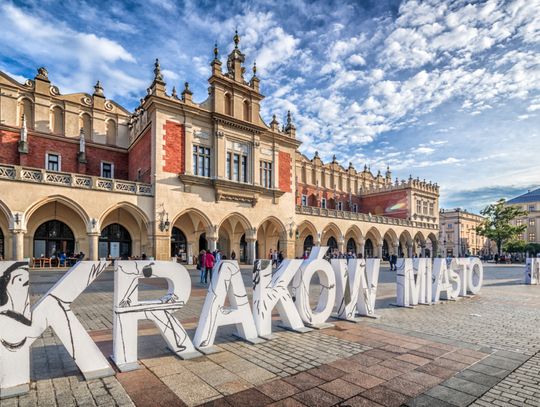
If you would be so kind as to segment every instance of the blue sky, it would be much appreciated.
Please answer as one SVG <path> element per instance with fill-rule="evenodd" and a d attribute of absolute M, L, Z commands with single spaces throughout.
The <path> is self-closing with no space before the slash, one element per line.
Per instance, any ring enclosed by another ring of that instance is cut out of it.
<path fill-rule="evenodd" d="M 154 58 L 159 57 L 168 88 L 182 89 L 184 81 L 189 81 L 197 102 L 205 100 L 214 42 L 218 43 L 222 59 L 230 52 L 235 28 L 241 36 L 240 48 L 246 55 L 248 69 L 256 59 L 263 95 L 263 118 L 269 123 L 274 112 L 282 122 L 288 109 L 292 111 L 302 151 L 310 157 L 317 149 L 325 162 L 335 154 L 345 167 L 351 160 L 358 170 L 366 163 L 375 171 L 390 165 L 395 177 L 406 178 L 411 174 L 441 185 L 441 207 L 462 207 L 476 211 L 499 197 L 514 197 L 540 184 L 540 0 L 475 1 L 305 1 L 227 2 L 154 0 L 138 1 L 0 1 L 0 69 L 20 80 L 34 76 L 36 67 L 46 65 L 51 79 L 63 93 L 92 91 L 94 82 L 101 79 L 106 95 L 132 110 L 151 81 Z"/>

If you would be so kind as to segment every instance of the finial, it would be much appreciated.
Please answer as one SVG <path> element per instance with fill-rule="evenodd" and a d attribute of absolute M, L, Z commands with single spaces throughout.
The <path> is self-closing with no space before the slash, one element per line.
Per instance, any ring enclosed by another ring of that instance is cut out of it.
<path fill-rule="evenodd" d="M 337 157 L 334 153 L 332 160 L 333 164 L 334 163 L 337 161 Z"/>
<path fill-rule="evenodd" d="M 367 172 L 367 164 L 365 164 L 364 167 L 364 172 Z"/>
<path fill-rule="evenodd" d="M 387 171 L 390 171 L 390 167 L 388 165 L 387 167 Z"/>
<path fill-rule="evenodd" d="M 154 80 L 157 81 L 163 81 L 163 77 L 161 73 L 160 65 L 159 60 L 160 59 L 156 58 L 154 66 Z"/>
<path fill-rule="evenodd" d="M 349 165 L 349 169 L 350 169 L 354 168 L 352 163 L 350 160 Z"/>
<path fill-rule="evenodd" d="M 189 82 L 185 82 L 184 85 L 183 95 L 184 94 L 188 94 L 192 95 L 193 94 L 189 87 Z"/>
<path fill-rule="evenodd" d="M 253 72 L 253 76 L 257 76 L 256 75 L 257 70 L 256 61 L 254 61 L 253 68 L 252 67 Z"/>
<path fill-rule="evenodd" d="M 99 80 L 96 83 L 95 87 L 94 85 L 94 95 L 102 96 L 104 95 L 103 90 L 103 89 Z"/>
<path fill-rule="evenodd" d="M 37 71 L 38 71 L 38 76 L 40 76 L 44 78 L 44 79 L 48 79 L 48 72 L 46 68 L 44 67 L 39 67 Z"/>
<path fill-rule="evenodd" d="M 240 37 L 239 37 L 237 29 L 235 31 L 235 36 L 234 34 L 233 40 L 235 44 L 235 47 L 237 50 L 238 46 L 238 45 L 240 41 Z"/>
<path fill-rule="evenodd" d="M 173 86 L 172 91 L 172 97 L 174 98 L 178 98 L 177 93 L 175 86 Z"/>
<path fill-rule="evenodd" d="M 291 114 L 290 110 L 288 110 L 287 115 L 287 124 L 291 124 L 292 123 Z"/>
<path fill-rule="evenodd" d="M 319 155 L 318 151 L 315 151 L 315 153 L 314 157 L 318 158 L 319 156 Z"/>
<path fill-rule="evenodd" d="M 218 49 L 217 41 L 216 40 L 214 47 L 214 56 L 215 58 L 213 59 L 218 59 L 219 50 Z"/>

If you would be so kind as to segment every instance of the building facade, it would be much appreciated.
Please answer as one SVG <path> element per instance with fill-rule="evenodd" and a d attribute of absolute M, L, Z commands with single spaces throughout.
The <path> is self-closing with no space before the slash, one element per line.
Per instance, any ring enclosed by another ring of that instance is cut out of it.
<path fill-rule="evenodd" d="M 540 188 L 534 190 L 530 190 L 524 194 L 507 201 L 507 205 L 517 206 L 528 212 L 528 214 L 513 221 L 513 225 L 526 225 L 527 229 L 518 238 L 528 243 L 540 243 Z"/>
<path fill-rule="evenodd" d="M 90 259 L 146 255 L 169 260 L 173 255 L 189 262 L 202 249 L 219 249 L 228 257 L 234 256 L 244 263 L 267 256 L 270 250 L 282 250 L 287 257 L 300 256 L 313 245 L 326 244 L 336 251 L 362 253 L 369 257 L 398 253 L 405 256 L 437 254 L 439 186 L 418 179 L 392 180 L 390 169 L 383 175 L 340 166 L 336 160 L 326 164 L 316 155 L 311 160 L 299 153 L 295 127 L 291 115 L 280 126 L 275 115 L 268 125 L 260 116 L 260 105 L 264 98 L 254 66 L 249 80 L 245 79 L 244 57 L 236 34 L 233 48 L 224 67 L 215 48 L 207 100 L 197 104 L 187 82 L 179 96 L 174 86 L 169 95 L 157 59 L 155 64 L 154 79 L 135 111 L 130 112 L 109 99 L 98 81 L 92 93 L 63 94 L 50 82 L 46 68 L 40 68 L 35 78 L 22 84 L 0 71 L 0 256 L 7 259 L 50 257 L 60 252 L 84 253 Z"/>
<path fill-rule="evenodd" d="M 488 256 L 496 253 L 496 248 L 490 240 L 476 233 L 476 227 L 480 225 L 484 219 L 483 216 L 469 212 L 465 209 L 457 208 L 452 210 L 447 210 L 441 209 L 439 216 L 440 221 L 439 234 L 439 239 L 441 250 L 441 256 L 459 257 L 468 256 Z"/>

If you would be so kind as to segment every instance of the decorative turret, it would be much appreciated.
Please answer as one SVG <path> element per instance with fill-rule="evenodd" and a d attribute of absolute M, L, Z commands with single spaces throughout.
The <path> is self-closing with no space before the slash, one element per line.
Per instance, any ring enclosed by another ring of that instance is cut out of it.
<path fill-rule="evenodd" d="M 174 99 L 178 99 L 178 95 L 176 89 L 176 88 L 174 85 L 172 89 L 172 93 L 171 95 Z"/>
<path fill-rule="evenodd" d="M 18 149 L 19 153 L 26 154 L 28 153 L 28 149 L 27 128 L 26 117 L 24 113 L 22 116 L 22 125 L 20 131 L 20 139 L 18 143 Z"/>
<path fill-rule="evenodd" d="M 256 62 L 254 62 L 252 70 L 253 71 L 253 75 L 250 81 L 250 85 L 255 91 L 259 92 L 259 87 L 260 81 L 256 74 L 257 70 Z"/>
<path fill-rule="evenodd" d="M 221 66 L 222 64 L 219 58 L 219 52 L 217 42 L 216 42 L 214 46 L 214 51 L 213 49 L 214 54 L 214 58 L 210 64 L 212 68 L 212 75 L 221 74 Z"/>
<path fill-rule="evenodd" d="M 392 174 L 390 170 L 390 168 L 388 165 L 387 168 L 385 175 L 386 179 L 390 180 L 391 182 Z"/>
<path fill-rule="evenodd" d="M 187 82 L 185 82 L 185 86 L 183 91 L 181 95 L 182 95 L 182 99 L 184 102 L 189 104 L 192 103 L 192 97 L 193 93 L 189 88 L 189 83 Z"/>
<path fill-rule="evenodd" d="M 287 134 L 292 137 L 295 137 L 296 128 L 292 122 L 291 114 L 290 109 L 287 114 L 287 117 L 285 129 L 284 129 Z"/>
<path fill-rule="evenodd" d="M 101 85 L 100 81 L 99 80 L 96 83 L 95 87 L 94 85 L 94 91 L 93 96 L 95 96 L 104 97 L 104 93 L 103 88 Z"/>
<path fill-rule="evenodd" d="M 227 68 L 228 70 L 227 75 L 233 79 L 238 82 L 244 82 L 243 75 L 243 69 L 242 65 L 245 60 L 245 55 L 239 50 L 238 46 L 240 38 L 236 29 L 234 39 L 235 47 L 228 57 L 227 64 Z"/>
<path fill-rule="evenodd" d="M 270 123 L 271 129 L 274 131 L 279 131 L 279 121 L 278 123 L 275 113 L 272 117 L 272 121 Z"/>
<path fill-rule="evenodd" d="M 159 61 L 156 57 L 154 65 L 154 78 L 152 83 L 149 89 L 149 94 L 159 96 L 165 96 L 165 88 L 166 84 L 164 81 Z"/>
<path fill-rule="evenodd" d="M 37 69 L 37 74 L 34 79 L 34 91 L 39 94 L 46 95 L 48 96 L 50 93 L 51 83 L 48 77 L 48 72 L 45 67 L 41 67 Z"/>

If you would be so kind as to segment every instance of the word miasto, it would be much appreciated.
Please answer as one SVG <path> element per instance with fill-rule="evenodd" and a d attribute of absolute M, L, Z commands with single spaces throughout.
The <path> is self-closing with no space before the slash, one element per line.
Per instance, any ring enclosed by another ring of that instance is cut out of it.
<path fill-rule="evenodd" d="M 113 352 L 111 359 L 122 373 L 138 368 L 137 341 L 137 325 L 139 320 L 152 320 L 156 325 L 171 351 L 184 360 L 215 351 L 214 342 L 219 327 L 234 324 L 239 337 L 251 343 L 272 339 L 272 313 L 276 308 L 281 320 L 281 326 L 300 333 L 327 326 L 326 321 L 331 317 L 355 321 L 361 316 L 374 318 L 380 259 L 334 259 L 329 262 L 323 259 L 328 247 L 314 247 L 308 259 L 292 259 L 283 261 L 276 270 L 268 260 L 257 260 L 253 267 L 253 298 L 250 304 L 238 262 L 227 259 L 216 264 L 212 272 L 212 278 L 193 340 L 188 334 L 174 314 L 188 303 L 191 291 L 191 279 L 188 271 L 181 263 L 162 261 L 114 261 L 113 337 Z M 41 298 L 31 308 L 29 297 L 29 274 L 27 262 L 0 262 L 0 399 L 28 392 L 30 379 L 30 346 L 48 327 L 52 328 L 86 379 L 103 377 L 113 375 L 114 371 L 71 309 L 72 302 L 111 264 L 105 261 L 83 261 L 76 264 Z M 397 305 L 431 304 L 442 298 L 452 299 L 472 293 L 477 293 L 482 283 L 482 263 L 469 259 L 455 259 L 448 268 L 445 260 L 436 258 L 433 265 L 429 259 L 400 259 L 397 275 Z M 160 299 L 142 301 L 138 299 L 139 281 L 146 278 L 160 278 L 167 281 L 168 293 Z M 310 306 L 310 283 L 316 273 L 321 287 L 319 298 L 314 309 Z"/>

